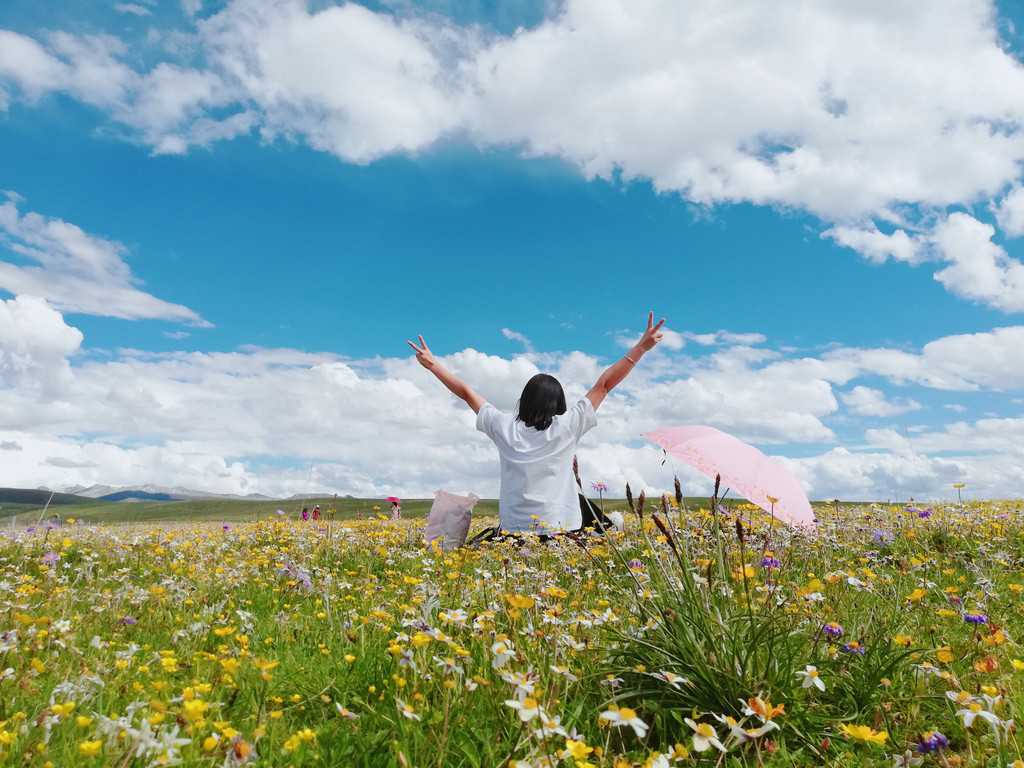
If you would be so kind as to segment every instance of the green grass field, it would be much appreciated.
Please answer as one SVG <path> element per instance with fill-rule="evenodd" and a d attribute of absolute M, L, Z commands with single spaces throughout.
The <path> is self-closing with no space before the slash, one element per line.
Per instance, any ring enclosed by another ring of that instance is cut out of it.
<path fill-rule="evenodd" d="M 294 520 L 299 518 L 303 506 L 311 510 L 319 503 L 322 510 L 335 509 L 335 520 L 352 520 L 390 514 L 390 504 L 381 500 L 323 497 L 313 497 L 302 501 L 290 500 L 258 502 L 224 499 L 211 499 L 192 501 L 173 501 L 107 502 L 91 500 L 84 503 L 66 503 L 59 506 L 50 506 L 43 515 L 44 506 L 39 504 L 16 504 L 0 501 L 0 520 L 8 524 L 27 525 L 57 513 L 63 520 L 70 518 L 96 524 L 165 522 L 253 522 L 279 516 L 278 509 Z M 427 516 L 433 499 L 409 499 L 402 502 L 403 516 L 414 518 Z M 477 506 L 478 513 L 484 515 L 497 514 L 497 500 L 481 500 Z"/>
<path fill-rule="evenodd" d="M 334 520 L 353 520 L 390 514 L 390 505 L 384 500 L 340 497 L 311 497 L 303 500 L 253 501 L 225 499 L 208 499 L 192 501 L 130 501 L 109 502 L 66 495 L 59 505 L 51 503 L 44 516 L 45 501 L 32 504 L 21 504 L 8 501 L 0 488 L 0 524 L 29 525 L 57 513 L 63 520 L 70 518 L 93 524 L 168 522 L 254 522 L 280 516 L 278 510 L 283 511 L 287 517 L 298 520 L 303 506 L 311 510 L 319 503 L 322 510 L 336 509 Z M 433 499 L 404 499 L 402 503 L 403 517 L 420 518 L 428 515 Z M 475 509 L 475 516 L 496 516 L 498 504 L 497 499 L 481 499 Z M 604 509 L 626 509 L 626 500 L 604 498 Z M 706 499 L 686 499 L 689 504 L 706 503 Z"/>
<path fill-rule="evenodd" d="M 278 510 L 293 519 L 299 519 L 303 506 L 311 510 L 319 503 L 322 510 L 336 509 L 334 520 L 352 520 L 390 514 L 390 506 L 385 500 L 326 496 L 300 500 L 252 501 L 228 499 L 209 499 L 190 501 L 126 501 L 110 502 L 65 494 L 56 494 L 47 508 L 49 493 L 22 489 L 0 489 L 0 525 L 30 525 L 56 514 L 63 520 L 70 518 L 96 524 L 167 522 L 254 522 L 280 516 Z M 404 517 L 417 518 L 428 516 L 433 499 L 403 499 L 402 512 Z M 497 499 L 481 499 L 475 509 L 475 516 L 497 516 Z M 606 510 L 626 510 L 626 499 L 604 498 L 603 505 Z M 707 504 L 707 498 L 690 497 L 683 501 L 688 505 Z M 726 506 L 746 503 L 741 499 L 723 501 Z M 32 498 L 32 503 L 25 503 L 26 498 Z M 830 506 L 823 502 L 814 506 Z"/>
<path fill-rule="evenodd" d="M 1013 723 L 1024 715 L 1024 611 L 1024 518 L 1014 501 L 912 507 L 834 505 L 814 533 L 778 526 L 758 509 L 738 503 L 729 510 L 659 498 L 626 517 L 625 531 L 602 538 L 504 541 L 445 552 L 423 542 L 425 501 L 408 503 L 409 516 L 397 522 L 377 518 L 372 501 L 340 499 L 333 525 L 296 521 L 297 509 L 238 502 L 116 504 L 110 513 L 132 524 L 70 522 L 75 505 L 61 507 L 61 527 L 17 525 L 0 538 L 0 721 L 0 764 L 40 768 L 141 768 L 178 764 L 199 768 L 332 766 L 474 768 L 812 768 L 905 767 L 1020 768 L 1023 741 Z M 102 516 L 106 504 L 78 508 Z M 146 521 L 123 516 L 133 511 L 152 515 Z M 478 514 L 474 529 L 495 520 Z"/>

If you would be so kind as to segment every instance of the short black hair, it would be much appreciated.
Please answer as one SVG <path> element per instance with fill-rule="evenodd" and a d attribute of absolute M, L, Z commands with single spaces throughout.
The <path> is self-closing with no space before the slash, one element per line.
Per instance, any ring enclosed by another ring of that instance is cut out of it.
<path fill-rule="evenodd" d="M 565 397 L 563 389 L 558 380 L 549 374 L 539 373 L 532 377 L 525 386 L 521 395 L 518 407 L 517 419 L 532 427 L 542 431 L 548 428 L 552 423 L 554 416 L 564 414 L 567 410 Z"/>

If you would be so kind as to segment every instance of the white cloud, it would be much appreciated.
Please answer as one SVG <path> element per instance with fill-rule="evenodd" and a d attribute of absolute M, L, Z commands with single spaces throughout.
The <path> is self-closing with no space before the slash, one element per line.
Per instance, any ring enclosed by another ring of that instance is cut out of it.
<path fill-rule="evenodd" d="M 166 302 L 135 287 L 140 281 L 133 277 L 124 259 L 126 248 L 119 243 L 86 233 L 77 225 L 31 212 L 19 216 L 16 199 L 0 204 L 0 245 L 26 259 L 36 262 L 38 266 L 20 265 L 8 260 L 0 260 L 0 289 L 13 293 L 43 297 L 55 307 L 64 311 L 130 319 L 156 318 L 180 321 L 208 327 L 209 323 L 187 307 Z"/>
<path fill-rule="evenodd" d="M 1003 248 L 992 241 L 996 231 L 994 227 L 962 212 L 956 212 L 931 223 L 928 231 L 911 236 L 901 229 L 886 235 L 873 226 L 869 229 L 845 226 L 836 226 L 824 232 L 821 237 L 833 239 L 839 245 L 852 248 L 872 262 L 881 263 L 890 258 L 916 265 L 926 261 L 944 262 L 949 265 L 934 274 L 934 278 L 953 294 L 1007 312 L 1024 312 L 1024 267 L 1019 260 L 1010 257 Z M 1024 197 L 1015 191 L 1010 193 L 996 210 L 997 219 L 1010 235 L 1016 235 L 1024 224 Z"/>
<path fill-rule="evenodd" d="M 851 248 L 875 263 L 884 263 L 888 258 L 913 264 L 921 260 L 921 246 L 903 230 L 897 230 L 890 234 L 883 233 L 873 226 L 870 230 L 846 226 L 836 226 L 822 233 L 822 237 L 832 238 L 839 245 Z"/>
<path fill-rule="evenodd" d="M 1000 50 L 992 29 L 988 2 L 903 3 L 898 14 L 877 5 L 810 6 L 800 2 L 679 3 L 651 1 L 630 3 L 591 1 L 566 3 L 563 13 L 536 29 L 493 42 L 471 61 L 483 108 L 473 112 L 480 141 L 524 145 L 530 153 L 565 156 L 590 175 L 648 178 L 661 190 L 681 190 L 692 200 L 791 204 L 831 219 L 886 211 L 894 200 L 947 204 L 965 199 L 967 190 L 993 192 L 1019 174 L 1012 166 L 1022 149 L 1021 137 L 990 130 L 991 124 L 1019 114 L 1015 96 L 1024 75 L 1014 58 Z M 965 174 L 952 179 L 946 171 L 953 166 Z"/>
<path fill-rule="evenodd" d="M 523 344 L 525 349 L 528 353 L 532 353 L 534 349 L 532 342 L 524 335 L 507 328 L 502 328 L 502 333 L 507 339 L 517 341 Z"/>
<path fill-rule="evenodd" d="M 1001 230 L 1009 237 L 1019 237 L 1024 234 L 1024 187 L 1015 185 L 1011 191 L 1006 195 L 996 208 L 996 217 Z"/>
<path fill-rule="evenodd" d="M 846 500 L 875 501 L 897 500 L 905 502 L 915 495 L 918 501 L 947 500 L 956 498 L 952 483 L 970 481 L 972 494 L 985 498 L 1004 498 L 1022 495 L 1010 472 L 1019 471 L 1021 459 L 1013 457 L 1000 457 L 996 460 L 973 457 L 936 458 L 920 455 L 914 456 L 906 449 L 906 438 L 903 439 L 904 450 L 866 451 L 854 452 L 844 448 L 837 448 L 819 456 L 784 461 L 785 466 L 808 488 L 835 490 L 822 494 L 824 498 L 837 497 Z"/>
<path fill-rule="evenodd" d="M 119 12 L 139 16 L 149 16 L 152 12 L 144 6 L 133 3 L 119 3 L 114 5 L 114 9 Z"/>
<path fill-rule="evenodd" d="M 960 421 L 945 425 L 940 429 L 921 431 L 913 437 L 913 449 L 925 453 L 934 453 L 954 451 L 964 453 L 1004 454 L 1018 458 L 1024 457 L 1024 418 L 987 418 L 972 423 Z M 902 433 L 889 429 L 867 430 L 866 437 L 873 447 L 895 450 L 906 448 L 906 438 Z"/>
<path fill-rule="evenodd" d="M 353 3 L 311 14 L 301 2 L 266 3 L 240 0 L 199 25 L 199 35 L 212 67 L 233 87 L 236 100 L 259 104 L 263 137 L 303 138 L 311 146 L 361 164 L 390 153 L 418 151 L 464 123 L 459 72 L 441 54 L 469 42 L 465 32 L 375 13 Z"/>
<path fill-rule="evenodd" d="M 234 0 L 208 18 L 198 19 L 199 0 L 182 0 L 195 32 L 142 56 L 110 36 L 55 32 L 42 41 L 0 30 L 0 106 L 21 93 L 31 99 L 60 90 L 106 110 L 158 153 L 179 153 L 257 130 L 266 141 L 282 136 L 360 164 L 394 153 L 419 153 L 452 136 L 486 147 L 511 146 L 530 156 L 556 156 L 573 164 L 589 177 L 649 180 L 656 189 L 707 205 L 744 201 L 809 211 L 825 222 L 827 236 L 875 261 L 950 261 L 935 277 L 956 295 L 1014 313 L 1024 308 L 1021 268 L 962 214 L 944 215 L 948 207 L 978 205 L 1011 191 L 993 210 L 1011 237 L 1022 232 L 1021 163 L 1024 158 L 1024 70 L 999 40 L 991 0 L 913 0 L 898 4 L 809 4 L 800 0 L 692 0 L 566 0 L 539 26 L 503 36 L 409 9 L 376 13 L 354 2 L 311 9 L 303 0 Z M 165 57 L 146 72 L 128 65 L 156 54 Z"/>
<path fill-rule="evenodd" d="M 14 299 L 0 302 L 0 389 L 17 390 L 20 395 L 41 394 L 48 397 L 62 390 L 73 379 L 68 358 L 78 352 L 83 336 L 78 329 L 67 326 L 59 313 L 42 300 L 31 296 L 20 296 Z"/>
<path fill-rule="evenodd" d="M 847 392 L 840 395 L 843 402 L 852 413 L 857 415 L 886 417 L 921 409 L 921 404 L 911 399 L 906 401 L 894 400 L 888 400 L 882 391 L 860 385 Z"/>
<path fill-rule="evenodd" d="M 63 88 L 67 80 L 71 75 L 71 68 L 46 51 L 42 44 L 29 37 L 6 30 L 0 30 L 0 78 L 5 79 L 21 88 L 31 98 L 38 98 L 47 92 Z"/>
<path fill-rule="evenodd" d="M 940 390 L 972 391 L 984 388 L 999 392 L 1024 388 L 1024 361 L 1017 351 L 1024 347 L 1024 326 L 1011 326 L 978 333 L 952 335 L 927 343 L 918 354 L 902 350 L 887 348 L 868 349 L 840 348 L 825 353 L 820 360 L 801 363 L 821 368 L 821 375 L 830 381 L 842 384 L 855 376 L 880 375 L 897 384 L 913 383 Z"/>
<path fill-rule="evenodd" d="M 461 132 L 484 146 L 515 145 L 528 154 L 561 156 L 591 175 L 650 179 L 658 189 L 682 192 L 690 200 L 711 203 L 743 200 L 799 207 L 831 220 L 877 215 L 895 216 L 903 202 L 945 206 L 994 195 L 1018 178 L 1024 137 L 1011 127 L 1021 121 L 1024 69 L 999 45 L 988 0 L 933 0 L 902 3 L 898 12 L 878 4 L 809 6 L 800 0 L 781 0 L 769 7 L 757 0 L 696 0 L 683 7 L 673 0 L 570 0 L 537 28 L 487 37 L 476 27 L 456 27 L 436 17 L 375 13 L 353 2 L 312 12 L 300 0 L 234 0 L 218 13 L 196 23 L 195 43 L 206 58 L 206 70 L 187 71 L 173 60 L 159 64 L 146 76 L 130 71 L 115 40 L 57 34 L 44 46 L 22 35 L 4 32 L 7 49 L 0 74 L 29 91 L 66 89 L 92 102 L 116 107 L 117 118 L 145 129 L 152 142 L 174 131 L 187 143 L 190 121 L 209 117 L 207 106 L 247 113 L 254 103 L 263 135 L 298 138 L 350 161 L 366 162 L 387 153 L 420 151 L 445 136 Z"/>
<path fill-rule="evenodd" d="M 5 451 L 0 467 L 0 484 L 26 487 L 89 484 L 132 485 L 145 482 L 226 493 L 279 496 L 315 492 L 426 497 L 439 488 L 494 497 L 497 492 L 497 460 L 492 446 L 473 427 L 473 414 L 409 357 L 348 361 L 331 354 L 247 347 L 232 353 L 122 351 L 79 358 L 82 336 L 45 302 L 23 296 L 0 304 L 0 445 Z M 905 436 L 894 430 L 868 430 L 862 448 L 838 447 L 824 454 L 789 458 L 796 444 L 836 444 L 834 428 L 863 414 L 877 415 L 917 405 L 894 389 L 873 389 L 857 384 L 841 396 L 851 413 L 840 418 L 835 382 L 880 375 L 891 350 L 831 350 L 840 359 L 786 358 L 775 352 L 739 345 L 714 349 L 705 357 L 691 358 L 658 347 L 602 404 L 598 426 L 579 446 L 583 479 L 656 492 L 670 489 L 672 473 L 679 473 L 688 493 L 707 493 L 708 480 L 665 456 L 639 435 L 656 427 L 707 422 L 770 450 L 804 482 L 812 497 L 885 498 L 891 488 L 924 488 L 932 492 L 962 478 L 1003 495 L 1024 495 L 1024 417 L 923 426 L 913 437 L 913 455 Z M 570 398 L 581 397 L 604 368 L 603 362 L 582 353 L 529 353 L 506 359 L 468 349 L 445 357 L 445 363 L 499 408 L 513 409 L 523 383 L 541 367 L 561 378 Z M 1005 349 L 1018 347 L 1020 328 L 936 340 L 919 353 L 901 352 L 903 381 L 936 388 L 953 382 L 987 389 L 1006 384 Z M 950 348 L 984 350 L 956 368 L 929 372 Z"/>
<path fill-rule="evenodd" d="M 44 466 L 54 467 L 68 469 L 88 469 L 100 466 L 95 462 L 91 461 L 78 461 L 58 456 L 48 457 L 41 463 Z"/>
<path fill-rule="evenodd" d="M 1004 249 L 991 241 L 995 231 L 994 227 L 958 211 L 937 226 L 931 240 L 945 260 L 952 262 L 949 266 L 935 274 L 935 279 L 941 282 L 950 292 L 963 298 L 982 302 L 1006 312 L 1024 312 L 1024 264 L 1008 256 Z"/>
<path fill-rule="evenodd" d="M 55 32 L 50 35 L 48 41 L 50 65 L 64 75 L 55 87 L 60 90 L 65 90 L 86 102 L 102 108 L 114 110 L 123 115 L 126 103 L 137 90 L 142 79 L 138 74 L 120 59 L 126 52 L 126 46 L 118 38 L 107 35 L 94 35 L 78 36 L 63 32 Z"/>

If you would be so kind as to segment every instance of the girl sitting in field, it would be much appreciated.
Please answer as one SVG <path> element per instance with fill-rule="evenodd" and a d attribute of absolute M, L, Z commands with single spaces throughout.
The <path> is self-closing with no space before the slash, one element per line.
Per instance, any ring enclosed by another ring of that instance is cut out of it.
<path fill-rule="evenodd" d="M 562 387 L 555 377 L 541 373 L 530 379 L 524 388 L 515 415 L 502 413 L 488 403 L 460 378 L 445 368 L 434 356 L 420 334 L 418 344 L 407 342 L 415 350 L 417 360 L 477 414 L 476 427 L 495 443 L 500 457 L 499 529 L 512 533 L 548 534 L 579 530 L 584 524 L 573 472 L 573 459 L 579 439 L 596 424 L 596 411 L 610 391 L 626 377 L 642 356 L 662 339 L 663 318 L 655 325 L 651 311 L 647 328 L 639 341 L 629 352 L 605 371 L 585 397 L 568 408 Z"/>

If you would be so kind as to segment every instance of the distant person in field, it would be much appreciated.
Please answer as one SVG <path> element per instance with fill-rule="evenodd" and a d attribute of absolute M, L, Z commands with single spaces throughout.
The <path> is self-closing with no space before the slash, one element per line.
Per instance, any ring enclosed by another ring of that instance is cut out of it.
<path fill-rule="evenodd" d="M 304 507 L 301 512 L 301 517 L 303 521 L 308 521 L 309 519 L 309 512 L 308 508 Z"/>
<path fill-rule="evenodd" d="M 596 425 L 596 411 L 610 391 L 629 374 L 643 355 L 661 341 L 664 318 L 655 325 L 651 311 L 645 332 L 633 348 L 604 372 L 585 397 L 568 407 L 561 384 L 551 375 L 540 373 L 529 379 L 522 392 L 516 414 L 502 413 L 488 403 L 460 378 L 448 370 L 437 360 L 420 334 L 418 344 L 407 342 L 416 352 L 416 359 L 454 394 L 463 400 L 477 414 L 476 427 L 495 443 L 500 459 L 499 530 L 508 532 L 549 535 L 565 531 L 577 531 L 583 527 L 583 516 L 573 470 L 573 461 L 578 440 Z"/>
<path fill-rule="evenodd" d="M 319 505 L 316 505 L 313 510 L 311 514 L 311 518 L 313 521 L 317 521 L 321 520 L 321 509 Z"/>
<path fill-rule="evenodd" d="M 402 513 L 400 504 L 397 502 L 393 502 L 391 508 L 391 519 L 396 520 L 401 519 Z"/>

